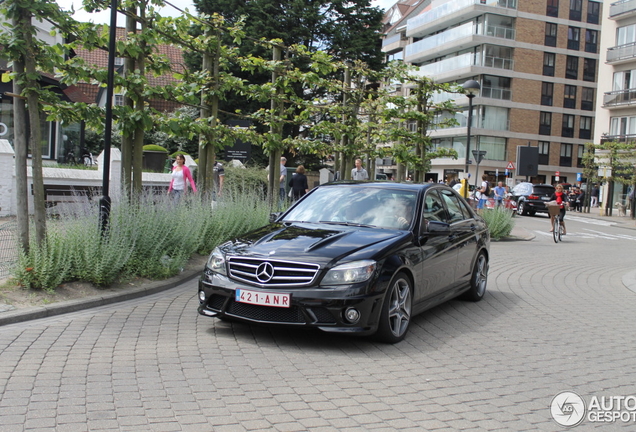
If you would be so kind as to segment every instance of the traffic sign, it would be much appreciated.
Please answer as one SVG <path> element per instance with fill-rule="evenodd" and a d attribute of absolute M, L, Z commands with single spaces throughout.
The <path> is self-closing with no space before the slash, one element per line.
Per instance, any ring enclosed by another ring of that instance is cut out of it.
<path fill-rule="evenodd" d="M 515 166 L 513 162 L 511 161 L 510 160 L 506 168 L 508 170 L 514 170 L 515 168 Z"/>

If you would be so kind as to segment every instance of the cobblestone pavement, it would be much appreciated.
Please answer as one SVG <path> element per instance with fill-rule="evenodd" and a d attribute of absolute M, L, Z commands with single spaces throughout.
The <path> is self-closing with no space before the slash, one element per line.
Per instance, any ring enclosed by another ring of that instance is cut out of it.
<path fill-rule="evenodd" d="M 546 217 L 517 217 L 517 227 L 534 235 L 532 241 L 492 242 L 489 291 L 482 303 L 452 301 L 415 318 L 407 339 L 396 345 L 383 345 L 369 340 L 293 330 L 251 326 L 197 316 L 196 280 L 148 297 L 58 316 L 0 327 L 0 431 L 263 431 L 471 430 L 478 431 L 565 430 L 552 419 L 549 407 L 554 396 L 565 390 L 575 391 L 587 402 L 593 397 L 634 396 L 635 356 L 636 294 L 633 290 L 636 231 L 617 225 L 599 225 L 591 218 L 570 219 L 564 243 L 555 244 L 547 234 L 549 225 Z M 586 418 L 576 429 L 635 429 L 636 422 L 593 423 Z"/>

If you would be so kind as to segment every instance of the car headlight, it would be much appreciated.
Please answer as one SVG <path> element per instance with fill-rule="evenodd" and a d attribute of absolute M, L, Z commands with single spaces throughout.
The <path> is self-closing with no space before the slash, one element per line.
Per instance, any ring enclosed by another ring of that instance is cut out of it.
<path fill-rule="evenodd" d="M 211 253 L 207 262 L 207 267 L 214 272 L 220 274 L 227 275 L 226 267 L 226 263 L 225 256 L 217 246 Z"/>
<path fill-rule="evenodd" d="M 363 282 L 371 278 L 376 268 L 376 262 L 372 260 L 363 260 L 361 261 L 355 261 L 350 263 L 339 265 L 329 270 L 323 279 L 322 285 L 339 285 Z"/>

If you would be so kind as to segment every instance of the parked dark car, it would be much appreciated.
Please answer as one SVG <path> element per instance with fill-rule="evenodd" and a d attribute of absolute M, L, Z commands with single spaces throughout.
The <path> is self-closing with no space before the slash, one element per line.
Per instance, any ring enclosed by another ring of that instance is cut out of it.
<path fill-rule="evenodd" d="M 533 216 L 537 213 L 547 213 L 546 202 L 550 201 L 550 198 L 555 191 L 554 187 L 547 184 L 534 184 L 526 182 L 522 182 L 514 186 L 511 192 L 511 197 L 510 199 L 516 202 L 517 213 L 520 215 L 529 215 Z"/>
<path fill-rule="evenodd" d="M 489 261 L 490 234 L 485 223 L 454 190 L 442 184 L 413 184 L 386 182 L 341 182 L 316 187 L 272 223 L 219 246 L 211 254 L 199 283 L 199 313 L 206 316 L 257 323 L 317 328 L 326 332 L 372 335 L 385 342 L 395 343 L 403 339 L 414 315 L 461 294 L 473 301 L 481 300 L 486 290 Z"/>

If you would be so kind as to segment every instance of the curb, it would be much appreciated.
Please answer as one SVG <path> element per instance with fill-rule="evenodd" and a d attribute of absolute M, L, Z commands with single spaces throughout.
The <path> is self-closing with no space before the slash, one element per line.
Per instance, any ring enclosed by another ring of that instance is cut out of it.
<path fill-rule="evenodd" d="M 632 291 L 636 293 L 636 270 L 634 270 L 629 272 L 622 276 L 622 282 L 625 286 L 627 288 Z"/>
<path fill-rule="evenodd" d="M 191 280 L 197 277 L 201 274 L 201 269 L 195 269 L 187 270 L 178 275 L 166 280 L 153 282 L 146 286 L 102 296 L 61 302 L 45 306 L 38 306 L 8 311 L 0 313 L 0 326 L 12 324 L 74 312 L 134 299 L 166 291 Z"/>

